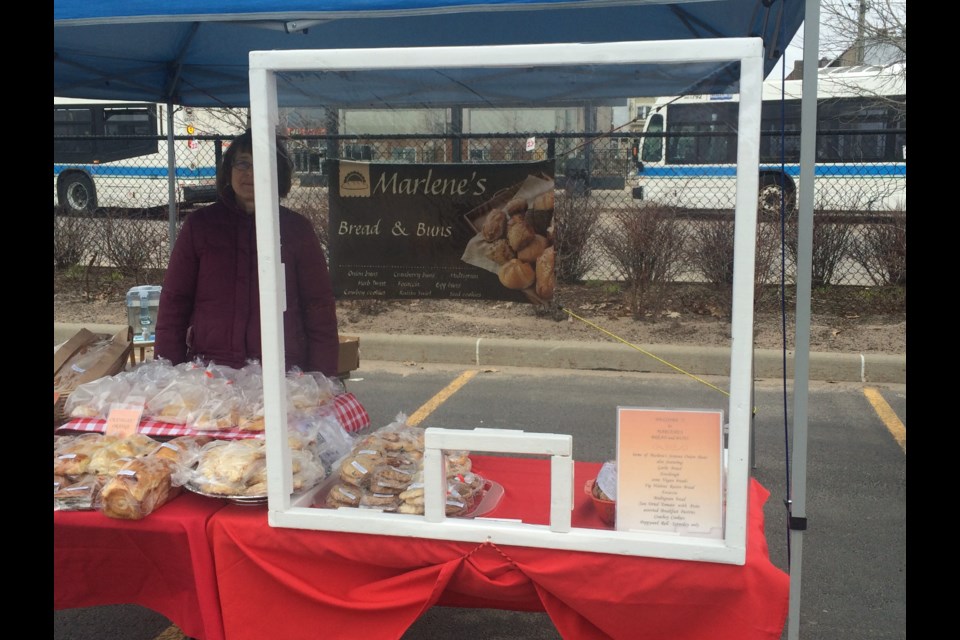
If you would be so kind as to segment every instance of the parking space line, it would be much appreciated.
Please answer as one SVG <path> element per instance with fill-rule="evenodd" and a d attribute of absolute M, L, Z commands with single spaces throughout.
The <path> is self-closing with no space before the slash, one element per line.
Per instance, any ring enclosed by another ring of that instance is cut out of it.
<path fill-rule="evenodd" d="M 904 452 L 906 452 L 906 431 L 905 426 L 877 389 L 868 387 L 863 390 L 864 395 L 865 395 L 877 414 L 884 423 L 886 427 Z"/>
<path fill-rule="evenodd" d="M 411 426 L 416 426 L 474 377 L 479 373 L 479 370 L 469 370 L 464 372 L 453 381 L 446 387 L 425 403 L 407 419 L 407 424 Z"/>

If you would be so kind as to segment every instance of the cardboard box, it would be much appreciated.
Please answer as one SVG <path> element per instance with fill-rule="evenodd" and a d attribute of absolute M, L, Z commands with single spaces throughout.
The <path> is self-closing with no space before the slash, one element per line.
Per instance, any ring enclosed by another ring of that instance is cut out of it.
<path fill-rule="evenodd" d="M 124 369 L 129 358 L 132 348 L 132 337 L 130 328 L 121 330 L 114 335 L 104 334 L 97 334 L 83 328 L 56 349 L 54 353 L 54 424 L 58 424 L 64 420 L 63 407 L 69 394 L 82 384 L 107 376 L 115 375 Z"/>
<path fill-rule="evenodd" d="M 339 335 L 338 376 L 343 377 L 348 377 L 350 372 L 359 368 L 359 337 Z"/>

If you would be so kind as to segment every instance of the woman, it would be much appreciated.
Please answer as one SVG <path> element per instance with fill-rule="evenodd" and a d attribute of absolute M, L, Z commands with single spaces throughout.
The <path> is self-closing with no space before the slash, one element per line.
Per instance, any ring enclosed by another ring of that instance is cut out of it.
<path fill-rule="evenodd" d="M 175 244 L 163 282 L 156 326 L 155 355 L 176 364 L 196 358 L 239 369 L 252 359 L 262 359 L 258 272 L 255 229 L 254 174 L 251 134 L 249 130 L 230 143 L 217 174 L 218 202 L 191 213 L 185 220 Z M 312 224 L 301 215 L 281 205 L 279 213 L 279 231 L 287 301 L 283 319 L 286 367 L 337 376 L 339 343 L 335 302 L 325 256 Z M 279 139 L 277 143 L 278 187 L 280 198 L 289 194 L 292 178 L 292 165 Z"/>

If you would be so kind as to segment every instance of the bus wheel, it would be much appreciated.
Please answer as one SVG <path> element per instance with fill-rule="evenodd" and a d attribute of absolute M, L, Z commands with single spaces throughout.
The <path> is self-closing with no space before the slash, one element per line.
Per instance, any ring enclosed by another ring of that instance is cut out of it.
<path fill-rule="evenodd" d="M 73 213 L 89 212 L 95 210 L 97 205 L 94 186 L 89 177 L 81 173 L 74 173 L 64 178 L 60 188 L 58 199 L 61 206 Z"/>
<path fill-rule="evenodd" d="M 790 217 L 794 212 L 796 204 L 796 191 L 794 183 L 788 178 L 775 175 L 761 175 L 759 186 L 758 217 L 762 220 L 779 220 L 782 203 L 786 216 Z"/>

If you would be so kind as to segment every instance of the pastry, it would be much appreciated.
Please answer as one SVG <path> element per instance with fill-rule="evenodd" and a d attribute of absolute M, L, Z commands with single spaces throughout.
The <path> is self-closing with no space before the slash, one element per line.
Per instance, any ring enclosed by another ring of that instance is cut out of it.
<path fill-rule="evenodd" d="M 400 505 L 400 500 L 396 494 L 392 494 L 364 492 L 359 501 L 359 507 L 364 508 L 374 508 L 381 509 L 385 511 L 395 511 Z"/>
<path fill-rule="evenodd" d="M 328 507 L 336 508 L 340 506 L 346 506 L 355 507 L 359 505 L 362 492 L 356 487 L 341 483 L 332 486 L 327 495 L 325 503 Z"/>
<path fill-rule="evenodd" d="M 532 241 L 536 233 L 532 225 L 528 223 L 523 215 L 515 215 L 507 221 L 506 237 L 511 247 L 514 251 L 518 251 L 524 247 Z"/>
<path fill-rule="evenodd" d="M 517 256 L 516 252 L 512 249 L 506 239 L 501 238 L 489 244 L 486 249 L 487 257 L 498 265 L 504 264 Z"/>
<path fill-rule="evenodd" d="M 200 458 L 200 451 L 202 447 L 214 439 L 209 436 L 195 436 L 189 435 L 176 437 L 166 442 L 162 443 L 153 451 L 151 455 L 169 459 L 183 466 L 190 466 Z"/>
<path fill-rule="evenodd" d="M 548 246 L 548 240 L 542 235 L 536 234 L 531 242 L 517 252 L 517 258 L 525 262 L 535 262 Z"/>
<path fill-rule="evenodd" d="M 535 273 L 533 268 L 530 264 L 517 259 L 512 259 L 501 266 L 498 272 L 499 279 L 504 286 L 511 289 L 525 289 L 533 285 L 535 281 Z"/>
<path fill-rule="evenodd" d="M 527 211 L 528 205 L 526 200 L 522 198 L 513 198 L 505 204 L 503 208 L 506 213 L 511 216 L 517 214 L 523 213 Z"/>
<path fill-rule="evenodd" d="M 173 464 L 168 460 L 152 457 L 143 457 L 130 460 L 117 473 L 104 484 L 100 495 L 101 511 L 106 516 L 119 519 L 138 520 L 148 515 L 174 497 L 179 493 L 179 487 L 174 487 L 172 483 Z"/>
<path fill-rule="evenodd" d="M 55 510 L 71 511 L 96 509 L 99 501 L 102 484 L 100 478 L 94 475 L 84 475 L 72 483 L 68 481 L 55 486 L 54 497 L 54 506 Z"/>
<path fill-rule="evenodd" d="M 355 455 L 348 457 L 341 463 L 339 472 L 342 481 L 358 487 L 362 486 L 369 475 L 376 467 L 384 462 L 383 457 L 370 455 Z"/>
<path fill-rule="evenodd" d="M 423 504 L 415 504 L 404 502 L 397 507 L 396 512 L 399 513 L 421 515 L 425 513 Z"/>
<path fill-rule="evenodd" d="M 91 455 L 83 453 L 64 453 L 54 458 L 54 475 L 73 476 L 82 474 L 87 471 L 91 459 Z"/>
<path fill-rule="evenodd" d="M 394 467 L 387 465 L 382 465 L 373 471 L 370 478 L 369 485 L 371 491 L 385 493 L 398 494 L 407 489 L 414 479 L 416 474 L 416 467 L 406 469 Z"/>
<path fill-rule="evenodd" d="M 471 471 L 472 467 L 472 462 L 467 452 L 446 452 L 445 459 L 445 463 L 446 477 L 451 478 L 459 474 L 465 474 Z"/>
<path fill-rule="evenodd" d="M 505 237 L 507 225 L 507 215 L 505 211 L 501 209 L 493 209 L 487 216 L 481 230 L 484 239 L 488 242 L 493 242 Z"/>
<path fill-rule="evenodd" d="M 552 299 L 555 289 L 556 282 L 555 265 L 555 250 L 552 246 L 546 248 L 536 261 L 536 292 L 538 296 L 547 300 Z"/>
<path fill-rule="evenodd" d="M 552 189 L 540 195 L 535 198 L 532 203 L 531 209 L 543 211 L 544 210 L 550 210 L 554 209 L 555 201 L 554 191 Z"/>
<path fill-rule="evenodd" d="M 422 486 L 414 487 L 412 486 L 399 494 L 399 498 L 406 504 L 411 505 L 417 505 L 422 507 L 424 503 L 424 490 Z"/>

